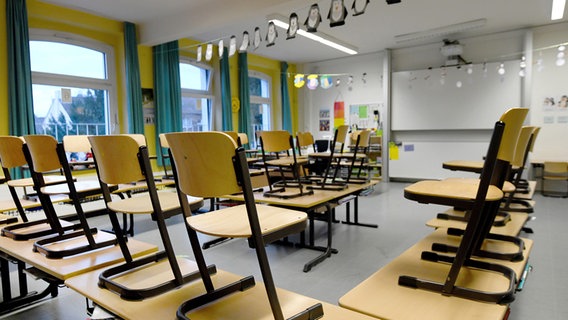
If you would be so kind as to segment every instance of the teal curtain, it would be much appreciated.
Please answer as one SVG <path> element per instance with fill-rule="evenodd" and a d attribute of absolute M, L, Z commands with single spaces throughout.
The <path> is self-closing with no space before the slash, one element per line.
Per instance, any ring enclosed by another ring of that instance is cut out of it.
<path fill-rule="evenodd" d="M 126 84 L 127 90 L 128 116 L 128 133 L 143 134 L 144 132 L 143 106 L 139 64 L 137 45 L 137 41 L 136 28 L 135 24 L 128 22 L 124 22 L 124 35 L 125 57 Z"/>
<path fill-rule="evenodd" d="M 178 132 L 182 131 L 181 91 L 179 61 L 179 51 L 178 40 L 155 46 L 153 48 L 154 80 L 154 93 L 156 132 L 156 142 L 157 150 L 159 150 L 159 133 Z M 166 164 L 162 158 L 161 152 L 156 152 L 158 157 L 158 163 L 164 165 Z"/>
<path fill-rule="evenodd" d="M 247 52 L 239 52 L 238 57 L 239 88 L 240 109 L 239 112 L 239 132 L 246 133 L 249 139 L 249 143 L 257 140 L 252 129 L 250 121 L 250 101 L 249 82 L 248 69 Z"/>
<path fill-rule="evenodd" d="M 27 11 L 25 0 L 6 0 L 6 7 L 7 46 L 8 56 L 8 101 L 9 123 L 9 135 L 20 136 L 30 134 L 35 134 L 35 126 L 33 106 L 29 38 Z"/>
<path fill-rule="evenodd" d="M 223 51 L 222 59 L 220 61 L 221 91 L 222 113 L 222 131 L 233 131 L 232 116 L 231 96 L 230 79 L 229 57 L 227 47 Z"/>
<path fill-rule="evenodd" d="M 293 135 L 292 119 L 289 94 L 287 76 L 288 66 L 287 62 L 281 62 L 281 96 L 282 102 L 281 100 L 282 106 L 282 126 L 283 130 L 285 130 L 289 132 Z"/>

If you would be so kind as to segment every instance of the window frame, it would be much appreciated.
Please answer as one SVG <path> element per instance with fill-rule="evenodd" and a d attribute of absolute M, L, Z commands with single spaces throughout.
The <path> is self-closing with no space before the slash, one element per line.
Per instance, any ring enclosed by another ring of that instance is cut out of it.
<path fill-rule="evenodd" d="M 103 53 L 105 58 L 106 79 L 101 79 L 40 72 L 32 70 L 32 84 L 79 88 L 89 88 L 105 90 L 108 92 L 107 103 L 108 103 L 107 118 L 109 134 L 114 134 L 119 132 L 120 125 L 118 119 L 118 101 L 116 83 L 116 73 L 114 48 L 112 46 L 93 39 L 76 34 L 67 32 L 62 32 L 44 29 L 30 28 L 29 33 L 30 41 L 40 41 L 51 42 L 83 47 Z"/>
<path fill-rule="evenodd" d="M 180 56 L 179 61 L 180 64 L 188 64 L 198 68 L 205 69 L 209 72 L 207 80 L 207 90 L 191 89 L 180 87 L 182 99 L 185 97 L 189 98 L 202 99 L 209 99 L 209 105 L 207 106 L 209 114 L 209 130 L 213 130 L 214 121 L 213 120 L 213 109 L 215 98 L 213 91 L 213 78 L 215 73 L 214 68 L 207 64 L 197 62 L 194 60 L 184 56 Z M 180 70 L 181 73 L 181 67 Z"/>
<path fill-rule="evenodd" d="M 263 121 L 263 126 L 267 126 L 267 130 L 268 130 L 272 130 L 273 126 L 273 95 L 272 88 L 273 84 L 272 81 L 272 77 L 264 73 L 254 70 L 249 70 L 248 75 L 250 84 L 250 78 L 257 78 L 266 81 L 268 86 L 267 90 L 268 98 L 265 98 L 261 96 L 251 95 L 249 87 L 249 105 L 258 104 L 262 105 L 264 104 L 268 105 L 268 110 L 269 114 L 267 118 L 267 122 L 266 125 Z M 249 114 L 249 118 L 252 124 L 253 123 L 252 114 Z M 258 141 L 254 140 L 252 144 L 254 148 Z M 262 128 L 261 130 L 266 130 L 266 129 Z"/>

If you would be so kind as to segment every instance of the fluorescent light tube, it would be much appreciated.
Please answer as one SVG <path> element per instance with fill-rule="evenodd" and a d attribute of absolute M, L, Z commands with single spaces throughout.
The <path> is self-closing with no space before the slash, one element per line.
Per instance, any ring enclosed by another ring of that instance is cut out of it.
<path fill-rule="evenodd" d="M 435 37 L 439 37 L 457 33 L 462 32 L 473 29 L 483 27 L 486 23 L 487 20 L 483 18 L 484 19 L 479 19 L 456 24 L 441 27 L 428 30 L 405 34 L 395 36 L 395 42 L 400 43 L 417 40 L 421 40 Z"/>
<path fill-rule="evenodd" d="M 314 33 L 310 33 L 302 29 L 298 29 L 297 34 L 312 40 L 328 46 L 351 55 L 357 54 L 357 48 L 346 44 L 339 44 L 340 41 L 328 35 L 324 34 L 320 32 Z M 269 16 L 268 19 L 274 23 L 277 26 L 283 29 L 287 30 L 289 26 L 289 23 L 282 21 L 286 18 L 282 17 Z"/>
<path fill-rule="evenodd" d="M 566 0 L 553 0 L 551 16 L 551 20 L 558 20 L 563 18 L 565 8 Z"/>

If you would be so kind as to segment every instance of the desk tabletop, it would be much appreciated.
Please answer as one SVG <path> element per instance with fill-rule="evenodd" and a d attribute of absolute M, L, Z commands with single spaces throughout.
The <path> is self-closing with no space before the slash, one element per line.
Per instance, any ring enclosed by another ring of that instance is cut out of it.
<path fill-rule="evenodd" d="M 379 318 L 403 320 L 424 319 L 487 319 L 503 320 L 509 306 L 476 301 L 444 295 L 430 291 L 414 289 L 398 285 L 398 278 L 402 275 L 407 275 L 439 282 L 443 282 L 449 271 L 450 264 L 425 261 L 420 259 L 421 251 L 429 251 L 433 242 L 451 243 L 460 238 L 445 235 L 446 229 L 439 229 L 410 248 L 358 285 L 339 300 L 340 306 Z M 465 286 L 485 291 L 495 292 L 506 291 L 509 285 L 507 279 L 496 273 L 465 268 L 460 273 L 456 285 Z M 516 272 L 523 269 L 527 261 L 522 261 L 513 267 Z M 532 246 L 532 241 L 524 240 L 528 251 Z M 506 262 L 507 267 L 514 263 Z"/>
<path fill-rule="evenodd" d="M 204 293 L 204 289 L 201 281 L 190 282 L 182 287 L 142 301 L 129 301 L 123 300 L 117 295 L 107 290 L 99 288 L 97 284 L 99 272 L 98 270 L 65 280 L 66 285 L 106 309 L 125 319 L 175 319 L 178 307 L 185 301 Z M 195 320 L 224 319 L 242 320 L 247 319 L 273 319 L 263 283 L 257 282 L 255 286 L 243 292 L 237 293 L 216 302 L 200 308 L 189 314 L 190 318 Z M 314 299 L 282 289 L 278 289 L 278 295 L 285 317 L 287 318 L 319 302 Z M 323 302 L 324 315 L 323 319 L 338 320 L 352 319 L 357 320 L 369 320 L 373 318 L 341 308 L 337 306 Z M 216 274 L 212 276 L 213 283 L 217 287 L 236 281 L 240 276 L 218 269 Z M 183 266 L 184 269 L 190 267 L 196 268 L 195 264 L 186 262 Z M 148 278 L 141 273 L 141 279 Z"/>
<path fill-rule="evenodd" d="M 118 245 L 97 250 L 60 259 L 49 259 L 37 252 L 33 252 L 33 244 L 37 239 L 25 241 L 17 241 L 4 237 L 0 237 L 0 250 L 5 253 L 15 258 L 33 266 L 59 279 L 64 280 L 77 275 L 110 265 L 117 263 L 123 260 L 123 255 Z M 157 246 L 138 241 L 131 238 L 128 241 L 128 246 L 133 256 L 136 257 L 148 254 L 158 250 Z M 78 240 L 72 240 L 67 242 L 66 246 L 72 246 L 74 241 L 82 241 L 86 243 L 85 237 Z M 100 230 L 96 236 L 104 237 L 109 234 Z"/>
<path fill-rule="evenodd" d="M 256 202 L 280 206 L 291 207 L 299 209 L 310 209 L 340 198 L 351 195 L 378 184 L 377 180 L 372 180 L 364 184 L 348 184 L 347 188 L 339 191 L 329 190 L 322 190 L 314 189 L 313 194 L 292 198 L 285 199 L 276 197 L 268 197 L 263 194 L 263 192 L 255 192 L 254 194 Z M 239 201 L 243 201 L 243 196 L 239 194 L 240 195 L 234 195 L 224 196 L 224 198 Z M 286 191 L 281 194 L 294 193 L 298 193 L 298 188 L 286 187 Z M 263 191 L 267 191 L 269 187 L 265 187 Z"/>

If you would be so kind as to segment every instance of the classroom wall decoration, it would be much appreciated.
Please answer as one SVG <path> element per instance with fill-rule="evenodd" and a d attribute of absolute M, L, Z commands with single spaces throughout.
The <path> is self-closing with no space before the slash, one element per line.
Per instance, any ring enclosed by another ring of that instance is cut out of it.
<path fill-rule="evenodd" d="M 345 124 L 345 107 L 344 101 L 335 101 L 334 104 L 334 128 L 338 128 L 337 127 Z"/>

